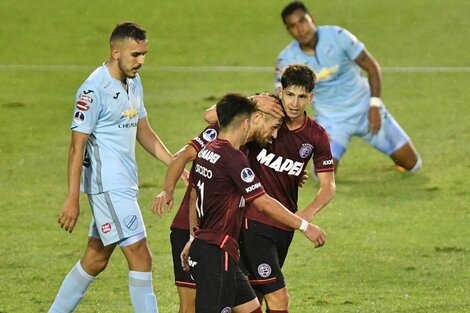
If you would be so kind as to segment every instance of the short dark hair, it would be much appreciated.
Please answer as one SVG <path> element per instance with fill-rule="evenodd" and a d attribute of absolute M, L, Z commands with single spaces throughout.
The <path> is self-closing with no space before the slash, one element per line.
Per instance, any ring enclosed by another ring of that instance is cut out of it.
<path fill-rule="evenodd" d="M 281 14 L 282 19 L 285 25 L 285 21 L 286 17 L 292 14 L 297 10 L 299 9 L 305 12 L 305 13 L 309 13 L 308 9 L 306 7 L 303 2 L 299 1 L 296 1 L 289 3 L 283 10 Z"/>
<path fill-rule="evenodd" d="M 283 89 L 287 88 L 291 86 L 300 86 L 305 88 L 309 92 L 313 91 L 316 84 L 317 79 L 315 73 L 311 68 L 306 65 L 302 64 L 291 64 L 286 67 L 283 71 L 281 78 L 281 83 Z"/>
<path fill-rule="evenodd" d="M 140 41 L 145 40 L 147 39 L 145 30 L 135 23 L 131 22 L 124 22 L 116 25 L 110 36 L 110 45 L 113 41 L 118 40 L 120 40 L 130 38 L 135 40 L 136 41 Z"/>
<path fill-rule="evenodd" d="M 220 127 L 223 128 L 227 127 L 233 121 L 235 117 L 244 115 L 249 116 L 255 111 L 255 103 L 246 97 L 238 94 L 230 93 L 232 94 L 226 94 L 216 105 L 216 110 Z"/>

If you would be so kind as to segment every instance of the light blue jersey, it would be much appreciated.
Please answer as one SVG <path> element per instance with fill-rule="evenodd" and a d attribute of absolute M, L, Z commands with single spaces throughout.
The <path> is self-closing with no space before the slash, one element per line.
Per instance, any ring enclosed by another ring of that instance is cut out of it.
<path fill-rule="evenodd" d="M 77 91 L 76 98 L 76 104 L 71 127 L 73 131 L 89 134 L 83 167 L 83 173 L 81 191 L 90 194 L 96 194 L 112 190 L 123 189 L 129 189 L 138 190 L 137 166 L 135 158 L 135 150 L 137 127 L 138 120 L 147 116 L 143 100 L 143 89 L 139 75 L 133 79 L 127 78 L 127 92 L 119 81 L 115 79 L 110 75 L 105 63 L 93 72 Z"/>
<path fill-rule="evenodd" d="M 301 50 L 299 42 L 294 40 L 281 52 L 277 60 L 276 69 L 276 88 L 281 86 L 280 81 L 283 69 L 290 64 L 306 64 L 315 71 L 318 81 L 314 90 L 315 96 L 313 101 L 314 111 L 317 120 L 326 117 L 333 122 L 339 122 L 347 120 L 353 123 L 358 122 L 363 114 L 369 110 L 370 89 L 367 78 L 361 75 L 361 69 L 354 61 L 365 48 L 363 43 L 358 40 L 353 34 L 338 26 L 319 26 L 317 30 L 318 41 L 315 55 L 308 55 Z"/>

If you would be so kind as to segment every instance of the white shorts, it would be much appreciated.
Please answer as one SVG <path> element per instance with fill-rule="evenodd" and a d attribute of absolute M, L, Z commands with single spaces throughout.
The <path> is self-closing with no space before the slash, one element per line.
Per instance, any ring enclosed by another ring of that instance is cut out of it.
<path fill-rule="evenodd" d="M 114 243 L 118 243 L 125 242 L 127 238 L 133 237 L 137 235 L 141 239 L 146 237 L 146 232 L 141 213 L 137 200 L 139 191 L 130 189 L 125 190 L 113 190 L 98 194 L 88 194 L 88 198 L 93 216 L 90 226 L 89 236 L 93 237 L 100 238 L 104 246 Z M 126 242 L 127 245 L 131 243 Z"/>
<path fill-rule="evenodd" d="M 343 155 L 346 151 L 350 141 L 353 136 L 358 136 L 383 153 L 389 156 L 404 145 L 410 140 L 409 137 L 385 107 L 381 107 L 381 127 L 378 133 L 372 136 L 368 129 L 369 124 L 368 115 L 368 111 L 363 114 L 357 123 L 348 123 L 348 121 L 339 122 L 329 120 L 324 118 L 320 118 L 316 121 L 326 129 L 330 139 L 332 156 L 335 160 L 340 160 Z"/>

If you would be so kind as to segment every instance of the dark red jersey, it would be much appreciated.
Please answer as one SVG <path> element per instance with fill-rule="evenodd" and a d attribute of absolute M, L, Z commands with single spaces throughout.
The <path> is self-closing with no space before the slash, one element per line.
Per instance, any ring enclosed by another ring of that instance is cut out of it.
<path fill-rule="evenodd" d="M 173 228 L 187 230 L 189 229 L 189 198 L 191 189 L 194 164 L 193 164 L 190 171 L 189 183 L 183 199 L 170 227 L 172 230 Z M 203 149 L 206 143 L 214 140 L 217 136 L 219 131 L 219 127 L 217 123 L 209 125 L 197 136 L 188 143 L 190 145 L 198 152 Z"/>
<path fill-rule="evenodd" d="M 334 171 L 333 159 L 331 153 L 329 139 L 325 130 L 311 118 L 306 117 L 305 123 L 298 129 L 290 131 L 284 123 L 278 131 L 277 138 L 270 143 L 264 148 L 254 142 L 248 143 L 248 158 L 251 166 L 264 187 L 267 194 L 279 201 L 290 210 L 295 213 L 297 210 L 298 190 L 300 180 L 309 160 L 313 159 L 316 172 L 323 172 Z M 267 224 L 288 230 L 289 228 L 273 220 L 261 212 L 253 205 L 248 202 L 245 217 Z"/>
<path fill-rule="evenodd" d="M 239 236 L 245 203 L 253 200 L 265 193 L 263 187 L 251 169 L 247 158 L 240 150 L 236 149 L 226 140 L 217 139 L 206 144 L 205 148 L 200 151 L 194 163 L 193 187 L 197 193 L 196 209 L 199 217 L 199 229 L 195 233 L 195 237 L 208 243 L 217 245 L 237 260 L 239 259 L 238 245 L 237 241 Z"/>

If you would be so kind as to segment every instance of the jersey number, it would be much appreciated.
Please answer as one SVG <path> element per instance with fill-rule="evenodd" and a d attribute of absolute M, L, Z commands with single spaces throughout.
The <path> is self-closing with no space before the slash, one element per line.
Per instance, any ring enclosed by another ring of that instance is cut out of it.
<path fill-rule="evenodd" d="M 196 205 L 196 210 L 199 218 L 202 218 L 204 214 L 203 206 L 204 194 L 204 182 L 202 182 L 199 180 L 197 184 L 197 191 L 196 189 L 197 194 Z"/>

